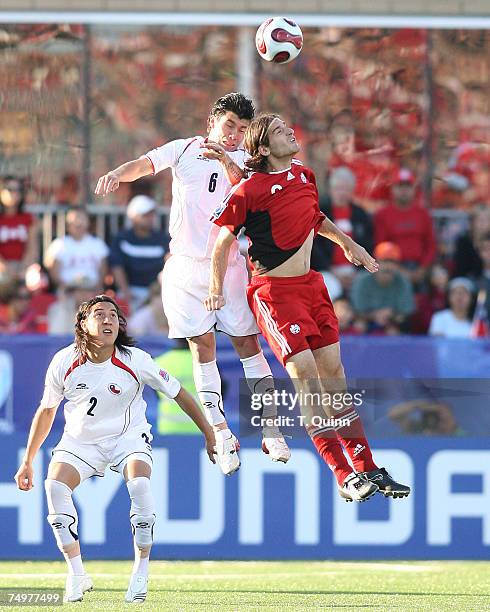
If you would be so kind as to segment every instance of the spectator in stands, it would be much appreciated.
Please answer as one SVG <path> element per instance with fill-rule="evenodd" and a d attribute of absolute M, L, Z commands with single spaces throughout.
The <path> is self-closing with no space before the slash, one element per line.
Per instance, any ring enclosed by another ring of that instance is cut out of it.
<path fill-rule="evenodd" d="M 147 302 L 131 315 L 128 320 L 128 332 L 135 337 L 139 337 L 147 335 L 167 337 L 169 329 L 167 320 L 162 307 L 161 290 L 160 283 L 157 281 L 150 286 L 150 294 Z"/>
<path fill-rule="evenodd" d="M 77 174 L 73 173 L 64 173 L 60 183 L 55 192 L 54 201 L 57 204 L 69 207 L 75 207 L 80 204 L 79 189 L 79 178 Z"/>
<path fill-rule="evenodd" d="M 396 334 L 406 330 L 407 317 L 414 311 L 414 297 L 411 283 L 400 271 L 401 251 L 400 247 L 393 243 L 385 242 L 377 245 L 374 251 L 374 257 L 378 260 L 380 268 L 376 274 L 360 273 L 353 282 L 351 293 L 351 301 L 355 312 L 363 317 L 368 326 L 368 332 L 392 334 Z"/>
<path fill-rule="evenodd" d="M 392 187 L 392 203 L 376 213 L 374 220 L 375 236 L 376 244 L 384 242 L 392 242 L 399 246 L 401 254 L 401 269 L 414 284 L 419 284 L 425 279 L 427 269 L 433 262 L 436 252 L 436 243 L 431 216 L 419 203 L 416 198 L 415 177 L 411 170 L 402 167 L 397 173 L 395 181 Z"/>
<path fill-rule="evenodd" d="M 428 285 L 427 290 L 416 295 L 416 311 L 412 317 L 411 326 L 412 333 L 417 334 L 427 334 L 432 317 L 434 313 L 443 310 L 447 307 L 447 293 L 449 278 L 449 274 L 446 268 L 436 263 L 431 269 L 428 280 Z"/>
<path fill-rule="evenodd" d="M 28 290 L 21 281 L 17 281 L 8 303 L 0 305 L 0 333 L 7 334 L 35 334 L 41 331 L 38 326 L 37 314 L 31 304 L 31 297 Z"/>
<path fill-rule="evenodd" d="M 49 292 L 49 278 L 47 273 L 39 263 L 34 263 L 27 268 L 25 278 L 25 284 L 31 296 L 31 306 L 36 313 L 37 326 L 40 333 L 47 333 L 48 329 L 47 324 L 47 311 L 50 305 L 56 301 L 56 296 Z"/>
<path fill-rule="evenodd" d="M 131 312 L 135 311 L 149 298 L 151 285 L 156 281 L 163 266 L 165 254 L 168 248 L 168 237 L 164 232 L 155 229 L 156 202 L 147 196 L 139 195 L 133 198 L 128 205 L 127 215 L 132 227 L 119 233 L 111 246 L 110 263 L 118 289 L 124 299 L 130 304 Z"/>
<path fill-rule="evenodd" d="M 47 330 L 50 335 L 63 335 L 72 334 L 75 323 L 76 314 L 81 304 L 100 293 L 101 287 L 97 285 L 93 285 L 90 280 L 87 278 L 77 284 L 66 286 L 55 302 L 47 309 Z"/>
<path fill-rule="evenodd" d="M 478 254 L 482 262 L 482 269 L 480 277 L 476 280 L 479 290 L 484 292 L 485 302 L 487 313 L 487 323 L 490 322 L 490 232 L 489 232 L 481 237 L 478 243 Z"/>
<path fill-rule="evenodd" d="M 467 276 L 475 279 L 480 277 L 482 273 L 482 261 L 478 249 L 478 244 L 481 238 L 490 232 L 490 207 L 486 205 L 479 205 L 472 209 L 470 220 L 470 228 L 468 232 L 460 236 L 456 242 L 454 257 L 454 272 L 455 276 Z"/>
<path fill-rule="evenodd" d="M 65 237 L 55 239 L 49 246 L 45 255 L 45 265 L 55 286 L 61 290 L 82 284 L 94 286 L 102 286 L 103 280 L 107 270 L 107 258 L 109 250 L 104 241 L 97 237 L 93 236 L 88 232 L 89 224 L 89 218 L 87 212 L 82 209 L 72 209 L 66 214 L 67 232 Z"/>
<path fill-rule="evenodd" d="M 328 198 L 321 201 L 321 210 L 343 231 L 371 253 L 373 248 L 372 225 L 370 216 L 360 207 L 353 202 L 353 195 L 356 184 L 356 177 L 348 167 L 339 167 L 332 170 L 329 179 L 330 194 Z M 353 278 L 357 270 L 346 258 L 341 248 L 318 234 L 314 240 L 312 255 L 312 268 L 319 271 L 329 270 L 337 276 L 342 282 L 345 290 L 349 289 Z"/>
<path fill-rule="evenodd" d="M 25 180 L 12 176 L 7 176 L 3 179 L 0 194 L 0 275 L 16 279 L 22 279 L 28 266 L 37 259 L 39 246 L 38 242 L 37 225 L 33 216 L 23 210 L 25 202 Z"/>
<path fill-rule="evenodd" d="M 339 298 L 332 302 L 338 321 L 340 335 L 355 335 L 364 334 L 366 331 L 366 325 L 365 321 L 356 317 L 351 304 L 346 298 Z"/>
<path fill-rule="evenodd" d="M 451 338 L 469 338 L 471 334 L 472 325 L 470 317 L 475 288 L 473 282 L 467 278 L 461 277 L 450 280 L 448 288 L 448 296 L 449 308 L 435 313 L 432 317 L 429 329 L 429 334 L 433 336 L 441 336 Z"/>

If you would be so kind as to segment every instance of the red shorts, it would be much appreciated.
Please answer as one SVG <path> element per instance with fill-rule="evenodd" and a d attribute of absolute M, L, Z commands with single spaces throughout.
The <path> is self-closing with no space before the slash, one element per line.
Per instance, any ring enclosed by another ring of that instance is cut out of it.
<path fill-rule="evenodd" d="M 291 356 L 308 349 L 313 350 L 339 342 L 338 322 L 326 287 L 322 275 L 311 269 L 306 275 L 295 277 L 275 277 L 261 276 L 253 277 L 247 289 L 247 297 L 249 305 L 256 318 L 258 326 L 278 360 L 284 365 Z"/>

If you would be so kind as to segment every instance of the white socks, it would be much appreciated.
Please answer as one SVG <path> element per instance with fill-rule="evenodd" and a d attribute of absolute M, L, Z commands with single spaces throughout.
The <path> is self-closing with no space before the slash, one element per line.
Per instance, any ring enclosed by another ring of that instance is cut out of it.
<path fill-rule="evenodd" d="M 141 575 L 148 576 L 149 562 L 149 556 L 142 558 L 135 558 L 135 559 L 132 571 L 133 576 L 136 574 Z"/>
<path fill-rule="evenodd" d="M 85 573 L 83 566 L 82 559 L 81 555 L 76 556 L 69 559 L 65 554 L 65 558 L 68 565 L 69 570 L 69 574 L 74 575 L 84 575 Z"/>
<path fill-rule="evenodd" d="M 274 391 L 274 381 L 270 367 L 262 351 L 253 356 L 239 360 L 242 364 L 247 383 L 252 394 L 264 395 Z M 263 406 L 262 411 L 262 417 L 267 418 L 277 416 L 277 408 L 275 404 L 270 405 L 268 404 Z"/>
<path fill-rule="evenodd" d="M 221 392 L 221 380 L 216 361 L 214 361 L 202 364 L 194 360 L 193 371 L 195 385 L 208 422 L 212 426 L 225 422 L 223 403 Z"/>

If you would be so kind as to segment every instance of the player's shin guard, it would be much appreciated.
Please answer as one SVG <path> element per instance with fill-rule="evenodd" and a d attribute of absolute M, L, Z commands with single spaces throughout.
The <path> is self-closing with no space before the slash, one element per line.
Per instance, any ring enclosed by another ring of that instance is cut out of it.
<path fill-rule="evenodd" d="M 352 472 L 352 468 L 349 464 L 344 454 L 341 446 L 333 430 L 329 430 L 317 435 L 311 434 L 312 441 L 318 453 L 332 471 L 336 479 L 339 486 L 342 486 L 345 480 Z"/>
<path fill-rule="evenodd" d="M 357 472 L 368 472 L 377 469 L 373 459 L 369 443 L 366 437 L 361 419 L 358 413 L 352 409 L 348 409 L 334 416 L 337 419 L 345 419 L 348 424 L 336 427 L 336 434 L 350 458 L 354 467 Z"/>
<path fill-rule="evenodd" d="M 213 426 L 225 422 L 225 418 L 221 390 L 221 380 L 216 361 L 216 360 L 204 364 L 194 361 L 193 368 L 194 379 L 197 392 L 209 424 Z"/>
<path fill-rule="evenodd" d="M 245 377 L 249 388 L 252 394 L 261 396 L 265 395 L 269 395 L 274 392 L 274 383 L 272 373 L 269 365 L 262 351 L 253 356 L 248 358 L 241 359 Z M 274 402 L 268 402 L 263 406 L 262 413 L 262 418 L 277 417 L 277 407 Z"/>
<path fill-rule="evenodd" d="M 47 519 L 51 526 L 58 546 L 61 551 L 65 552 L 66 547 L 74 543 L 78 540 L 78 515 L 72 499 L 72 491 L 68 485 L 53 479 L 46 479 L 45 486 L 48 508 L 49 513 Z"/>
<path fill-rule="evenodd" d="M 149 477 L 136 477 L 126 482 L 131 501 L 130 517 L 135 543 L 139 549 L 146 549 L 152 546 L 153 540 L 153 530 L 155 522 L 155 509 L 153 495 L 151 490 Z"/>

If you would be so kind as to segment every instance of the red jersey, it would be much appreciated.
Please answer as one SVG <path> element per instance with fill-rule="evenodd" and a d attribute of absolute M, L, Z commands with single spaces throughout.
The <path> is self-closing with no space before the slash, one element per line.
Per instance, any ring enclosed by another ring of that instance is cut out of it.
<path fill-rule="evenodd" d="M 24 256 L 28 238 L 29 229 L 33 222 L 33 218 L 31 214 L 27 213 L 18 213 L 12 216 L 4 215 L 0 215 L 0 257 L 5 260 L 10 261 L 21 261 Z"/>
<path fill-rule="evenodd" d="M 299 250 L 312 230 L 317 233 L 326 216 L 319 210 L 318 195 L 314 173 L 297 160 L 293 160 L 290 168 L 282 171 L 266 173 L 256 171 L 248 178 L 241 181 L 215 211 L 211 219 L 217 226 L 227 226 L 236 236 L 243 227 L 250 244 L 248 252 L 253 274 L 263 274 L 285 262 Z"/>

